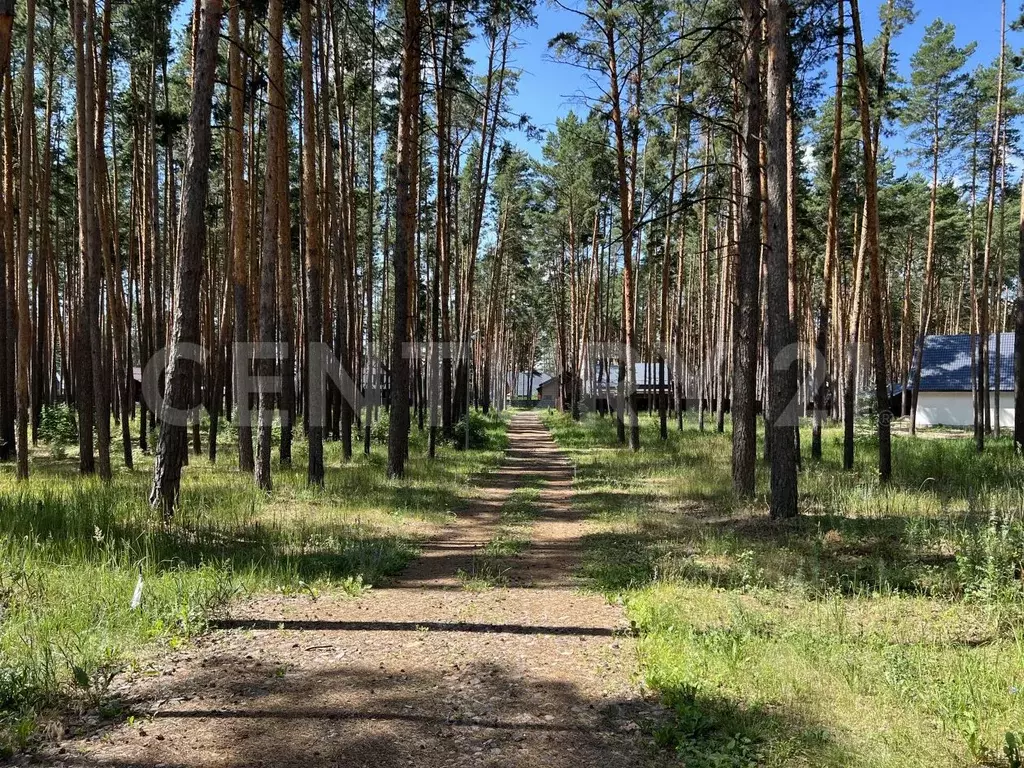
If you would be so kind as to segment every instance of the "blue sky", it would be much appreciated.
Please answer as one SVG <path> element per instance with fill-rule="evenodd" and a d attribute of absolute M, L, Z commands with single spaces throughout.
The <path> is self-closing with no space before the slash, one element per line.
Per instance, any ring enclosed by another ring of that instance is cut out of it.
<path fill-rule="evenodd" d="M 523 70 L 519 91 L 513 103 L 515 111 L 529 115 L 534 124 L 542 128 L 553 128 L 557 117 L 563 116 L 571 109 L 582 110 L 577 95 L 589 88 L 582 72 L 568 65 L 552 61 L 548 55 L 547 42 L 559 32 L 578 28 L 578 17 L 543 0 L 539 0 L 536 12 L 537 25 L 520 31 L 518 35 L 520 46 L 514 55 L 514 65 Z M 961 46 L 974 40 L 979 46 L 968 68 L 994 61 L 998 53 L 999 41 L 1000 0 L 916 0 L 917 19 L 894 43 L 901 73 L 909 77 L 910 58 L 922 39 L 925 29 L 936 17 L 956 25 L 958 42 Z M 861 7 L 866 38 L 874 37 L 879 31 L 878 8 L 886 0 L 862 0 Z M 1014 49 L 1024 48 L 1024 33 L 1008 32 L 1008 44 Z M 539 155 L 540 145 L 521 136 L 518 142 L 535 155 Z M 1019 13 L 1021 0 L 1008 0 L 1007 14 L 1011 20 Z"/>

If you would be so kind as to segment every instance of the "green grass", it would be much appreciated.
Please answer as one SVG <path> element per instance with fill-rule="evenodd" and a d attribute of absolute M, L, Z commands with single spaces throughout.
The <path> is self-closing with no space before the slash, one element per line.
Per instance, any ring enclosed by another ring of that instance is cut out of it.
<path fill-rule="evenodd" d="M 528 528 L 536 518 L 540 493 L 539 482 L 534 478 L 528 476 L 522 480 L 522 484 L 514 490 L 506 501 L 501 511 L 501 522 L 504 529 L 517 529 Z"/>
<path fill-rule="evenodd" d="M 389 482 L 385 475 L 385 448 L 375 444 L 369 457 L 358 454 L 351 464 L 342 466 L 339 444 L 326 444 L 326 489 L 309 489 L 305 479 L 306 446 L 297 433 L 292 469 L 274 465 L 274 490 L 269 496 L 256 491 L 251 478 L 238 472 L 231 430 L 221 438 L 220 462 L 213 467 L 205 457 L 192 456 L 184 474 L 180 509 L 173 523 L 165 526 L 146 503 L 152 472 L 152 458 L 136 452 L 134 472 L 117 465 L 112 483 L 78 477 L 76 453 L 42 445 L 33 455 L 31 481 L 18 484 L 11 465 L 0 465 L 0 755 L 24 748 L 47 710 L 72 695 L 103 706 L 105 688 L 117 672 L 137 662 L 143 649 L 154 644 L 177 646 L 205 628 L 207 619 L 238 595 L 272 591 L 315 595 L 329 589 L 354 594 L 395 574 L 415 555 L 418 536 L 450 516 L 461 497 L 471 492 L 470 478 L 496 466 L 505 448 L 504 421 L 479 418 L 480 449 L 464 452 L 443 446 L 436 461 L 426 459 L 426 437 L 414 428 L 406 480 Z M 141 607 L 132 611 L 131 602 L 140 574 L 144 585 Z M 110 453 L 119 460 L 119 442 Z"/>
<path fill-rule="evenodd" d="M 740 503 L 731 492 L 729 436 L 697 431 L 694 423 L 662 444 L 655 420 L 643 419 L 642 451 L 635 454 L 616 447 L 614 421 L 592 417 L 578 425 L 563 415 L 551 415 L 547 424 L 577 465 L 576 504 L 592 520 L 582 571 L 594 589 L 623 598 L 641 635 L 640 654 L 646 683 L 660 692 L 675 717 L 653 737 L 688 766 L 848 766 L 887 768 L 979 765 L 1019 766 L 1024 716 L 1024 466 L 1008 440 L 991 441 L 985 455 L 977 455 L 970 440 L 894 438 L 894 483 L 881 489 L 876 478 L 877 445 L 864 424 L 854 472 L 841 471 L 841 430 L 827 430 L 822 463 L 806 462 L 801 477 L 800 519 L 775 524 L 766 517 L 767 466 L 758 467 L 761 496 L 752 503 Z M 806 455 L 811 435 L 802 435 Z"/>
<path fill-rule="evenodd" d="M 536 517 L 540 482 L 536 477 L 527 476 L 522 479 L 522 484 L 510 494 L 501 510 L 499 528 L 493 538 L 485 544 L 481 553 L 474 556 L 470 572 L 462 571 L 459 576 L 464 588 L 473 591 L 480 591 L 507 584 L 511 566 L 508 561 L 524 552 L 530 546 L 530 529 Z"/>

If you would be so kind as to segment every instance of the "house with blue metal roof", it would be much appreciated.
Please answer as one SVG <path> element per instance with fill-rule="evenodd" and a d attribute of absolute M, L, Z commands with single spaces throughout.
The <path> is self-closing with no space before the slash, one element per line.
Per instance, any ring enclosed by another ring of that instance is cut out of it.
<path fill-rule="evenodd" d="M 919 426 L 972 426 L 974 422 L 974 383 L 976 376 L 971 350 L 973 336 L 964 335 L 937 335 L 925 337 L 918 400 L 917 422 Z M 1002 426 L 1012 428 L 1014 421 L 1014 333 L 992 334 L 988 340 L 990 401 L 993 424 L 996 418 L 995 391 L 1000 391 L 998 417 Z M 909 383 L 912 388 L 914 380 L 913 374 Z"/>

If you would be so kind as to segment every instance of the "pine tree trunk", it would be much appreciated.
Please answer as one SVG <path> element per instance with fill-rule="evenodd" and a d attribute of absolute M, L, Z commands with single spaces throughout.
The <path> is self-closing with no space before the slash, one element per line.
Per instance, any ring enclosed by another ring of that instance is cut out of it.
<path fill-rule="evenodd" d="M 18 361 L 17 370 L 17 404 L 18 416 L 17 439 L 17 478 L 27 481 L 29 474 L 28 449 L 28 426 L 30 406 L 30 359 L 32 352 L 32 332 L 29 294 L 28 290 L 29 232 L 33 208 L 32 167 L 35 113 L 34 100 L 35 0 L 27 0 L 27 20 L 23 72 L 23 107 L 21 133 L 19 224 L 19 241 L 17 260 Z"/>
<path fill-rule="evenodd" d="M 112 478 L 110 423 L 111 419 L 114 372 L 121 356 L 116 345 L 111 342 L 111 329 L 121 336 L 120 306 L 120 278 L 115 292 L 113 269 L 113 252 L 114 242 L 112 230 L 113 215 L 110 197 L 107 161 L 105 151 L 106 117 L 111 8 L 110 1 L 105 0 L 102 26 L 94 71 L 92 194 L 95 202 L 92 206 L 94 252 L 98 299 L 101 285 L 106 285 L 107 301 L 103 311 L 103 316 L 96 328 L 100 353 L 95 361 L 97 422 L 97 438 L 100 477 L 107 482 Z M 95 10 L 90 8 L 90 25 L 95 26 Z"/>
<path fill-rule="evenodd" d="M 737 297 L 734 320 L 732 413 L 733 419 L 732 468 L 734 491 L 743 498 L 754 495 L 757 445 L 756 414 L 756 382 L 759 315 L 761 228 L 760 140 L 762 117 L 760 81 L 761 22 L 759 1 L 743 0 L 741 8 L 743 16 L 743 36 L 746 42 L 743 60 L 743 79 L 741 85 L 743 107 L 740 158 L 742 196 L 737 276 Z"/>
<path fill-rule="evenodd" d="M 219 427 L 224 410 L 226 384 L 231 358 L 228 349 L 232 332 L 232 324 L 229 315 L 231 311 L 233 256 L 233 245 L 230 238 L 231 234 L 230 217 L 223 222 L 224 260 L 225 272 L 221 299 L 216 346 L 212 351 L 212 360 L 213 374 L 208 406 L 210 417 L 208 457 L 211 464 L 217 464 Z M 230 145 L 234 139 L 233 137 L 226 141 L 224 169 L 230 185 Z"/>
<path fill-rule="evenodd" d="M 726 339 L 729 328 L 728 315 L 728 305 L 731 292 L 731 281 L 735 266 L 735 248 L 730 244 L 720 249 L 719 285 L 716 329 L 715 360 L 716 410 L 716 430 L 720 435 L 725 433 L 725 406 L 728 368 Z M 720 219 L 719 232 L 729 232 L 734 228 L 729 220 L 734 214 L 734 198 L 723 203 L 729 209 L 723 227 Z M 725 235 L 720 240 L 728 240 L 729 234 Z M 735 182 L 735 174 L 730 174 L 731 179 Z"/>
<path fill-rule="evenodd" d="M 920 314 L 918 327 L 919 331 L 915 345 L 915 358 L 918 362 L 914 370 L 911 399 L 910 424 L 910 435 L 917 435 L 917 415 L 924 348 L 932 313 L 934 302 L 933 284 L 938 185 L 939 157 L 939 125 L 937 111 L 934 120 L 932 171 L 932 183 L 930 195 L 925 272 L 921 290 Z"/>
<path fill-rule="evenodd" d="M 640 432 L 636 401 L 636 369 L 634 355 L 635 333 L 635 301 L 633 255 L 635 237 L 633 208 L 635 189 L 627 164 L 625 127 L 621 101 L 621 92 L 618 68 L 617 41 L 614 23 L 608 22 L 606 29 L 612 125 L 614 129 L 620 205 L 620 224 L 622 232 L 622 250 L 623 256 L 622 291 L 623 339 L 624 353 L 620 372 L 625 374 L 624 381 L 620 381 L 620 386 L 624 388 L 624 406 L 629 416 L 628 443 L 631 450 L 636 452 L 640 447 Z M 635 109 L 639 109 L 639 104 L 633 104 Z"/>
<path fill-rule="evenodd" d="M 53 123 L 56 46 L 50 46 L 46 64 L 46 102 L 44 124 L 43 154 L 39 165 L 39 260 L 34 266 L 34 277 L 37 282 L 36 329 L 36 359 L 33 369 L 33 387 L 32 442 L 36 445 L 43 406 L 51 404 L 53 394 L 51 390 L 54 366 L 54 326 L 60 321 L 52 306 L 59 298 L 60 288 L 54 267 L 54 252 L 50 216 L 52 177 Z M 56 16 L 51 16 L 49 28 L 51 39 L 56 26 Z"/>
<path fill-rule="evenodd" d="M 175 291 L 176 299 L 165 396 L 165 408 L 158 446 L 153 487 L 149 502 L 169 519 L 173 514 L 179 496 L 181 468 L 187 451 L 186 423 L 183 417 L 190 404 L 198 364 L 188 356 L 200 342 L 199 298 L 202 285 L 205 236 L 205 210 L 208 196 L 211 147 L 211 114 L 223 0 L 204 0 L 193 87 L 182 202 L 182 222 L 176 260 Z"/>
<path fill-rule="evenodd" d="M 232 263 L 232 281 L 234 312 L 234 339 L 237 351 L 233 357 L 235 404 L 237 411 L 238 456 L 239 470 L 251 474 L 254 470 L 253 441 L 251 417 L 251 403 L 248 397 L 240 398 L 237 394 L 244 389 L 240 383 L 248 372 L 249 357 L 240 354 L 239 349 L 249 342 L 249 254 L 247 190 L 244 175 L 245 164 L 244 155 L 245 132 L 244 127 L 244 92 L 245 82 L 242 59 L 243 42 L 241 38 L 239 3 L 232 3 L 229 10 L 229 71 L 231 123 L 230 159 L 231 163 L 230 208 L 233 252 Z"/>
<path fill-rule="evenodd" d="M 296 353 L 295 313 L 291 226 L 291 212 L 289 194 L 289 138 L 287 118 L 284 117 L 280 129 L 281 150 L 277 156 L 280 167 L 278 177 L 278 193 L 274 196 L 278 205 L 278 303 L 279 317 L 278 340 L 278 363 L 280 367 L 281 386 L 280 399 L 280 441 L 279 448 L 280 464 L 282 468 L 290 468 L 292 464 L 292 450 L 294 422 L 296 414 L 296 387 L 295 383 Z M 313 168 L 315 172 L 315 143 Z"/>
<path fill-rule="evenodd" d="M 270 381 L 277 368 L 276 359 L 269 354 L 277 345 L 277 306 L 280 212 L 278 199 L 281 188 L 279 176 L 281 166 L 279 159 L 285 145 L 284 65 L 282 0 L 270 0 L 268 12 L 268 41 L 269 55 L 268 72 L 269 110 L 267 120 L 267 158 L 264 183 L 261 268 L 259 303 L 259 335 L 260 349 L 258 397 L 259 404 L 257 453 L 255 479 L 258 487 L 266 492 L 272 489 L 271 463 L 273 425 L 276 396 Z"/>
<path fill-rule="evenodd" d="M 901 394 L 901 405 L 902 415 L 909 415 L 912 398 L 910 389 L 913 370 L 913 364 L 915 345 L 912 335 L 913 331 L 911 326 L 912 304 L 911 297 L 913 260 L 915 243 L 914 232 L 909 232 L 904 263 L 904 280 L 902 310 L 900 316 L 900 339 L 898 356 L 903 390 Z"/>
<path fill-rule="evenodd" d="M 977 452 L 982 452 L 985 447 L 985 437 L 991 426 L 989 365 L 990 349 L 990 306 L 991 270 L 997 173 L 1003 117 L 1004 84 L 1005 32 L 1006 1 L 1003 0 L 1000 33 L 1001 43 L 998 70 L 995 119 L 989 153 L 988 189 L 986 205 L 986 226 L 978 301 L 977 376 L 978 395 L 976 399 L 975 440 Z"/>
<path fill-rule="evenodd" d="M 15 286 L 8 287 L 9 262 L 15 257 L 7 248 L 4 238 L 0 236 L 0 310 L 3 314 L 0 318 L 0 461 L 8 461 L 15 450 L 15 416 L 16 390 L 15 377 L 8 374 L 13 372 L 13 361 L 9 359 L 13 343 L 13 318 L 11 313 L 16 297 L 8 294 Z M 12 34 L 15 14 L 15 0 L 0 0 L 0 97 L 7 79 L 6 75 L 10 67 Z M 0 220 L 9 202 L 5 198 L 3 186 L 0 182 Z"/>
<path fill-rule="evenodd" d="M 406 0 L 404 12 L 403 38 L 396 173 L 396 229 L 394 249 L 394 275 L 391 364 L 391 407 L 389 430 L 387 475 L 393 478 L 403 476 L 408 449 L 410 418 L 410 391 L 409 360 L 407 355 L 409 306 L 409 275 L 416 248 L 419 161 L 418 152 L 418 130 L 420 107 L 421 27 L 419 0 Z"/>
<path fill-rule="evenodd" d="M 995 284 L 996 288 L 996 301 L 995 305 L 997 326 L 995 330 L 994 351 L 996 360 L 993 371 L 993 397 L 992 406 L 994 434 L 997 440 L 1002 437 L 1001 409 L 1003 334 L 1007 324 L 1007 305 L 1002 296 L 1005 274 L 1006 250 L 1005 236 L 1006 196 L 1006 164 L 1002 163 L 1000 167 L 999 200 L 1000 200 L 999 223 L 998 265 Z M 1000 156 L 1005 158 L 1007 149 L 1005 130 L 1001 139 Z"/>
<path fill-rule="evenodd" d="M 884 331 L 882 282 L 885 278 L 881 270 L 879 246 L 878 194 L 875 139 L 871 120 L 867 73 L 857 0 L 850 0 L 855 40 L 859 93 L 859 104 L 865 171 L 865 206 L 866 254 L 870 270 L 870 308 L 874 363 L 879 453 L 879 479 L 884 484 L 890 483 L 892 472 L 891 443 L 891 415 L 888 402 L 888 375 Z"/>
<path fill-rule="evenodd" d="M 1014 429 L 1014 441 L 1018 455 L 1024 452 L 1024 195 L 1021 195 L 1021 204 L 1019 216 L 1018 237 L 1018 295 L 1016 303 L 1014 357 L 1015 392 L 1014 399 L 1015 414 Z"/>
<path fill-rule="evenodd" d="M 371 38 L 370 72 L 369 124 L 367 136 L 367 231 L 365 277 L 365 294 L 366 316 L 365 327 L 367 364 L 363 380 L 365 391 L 369 392 L 378 375 L 377 352 L 374 345 L 374 299 L 375 219 L 376 215 L 375 202 L 376 120 L 376 80 L 377 58 L 376 35 Z M 371 450 L 373 415 L 373 404 L 368 397 L 364 419 L 363 451 L 366 456 L 370 456 Z M 377 13 L 376 0 L 373 0 L 372 7 L 373 20 L 376 25 Z M 435 291 L 437 290 L 435 275 Z"/>
<path fill-rule="evenodd" d="M 94 260 L 92 251 L 91 168 L 93 159 L 91 150 L 92 98 L 91 78 L 93 41 L 87 27 L 85 6 L 80 0 L 73 0 L 72 19 L 76 61 L 77 149 L 77 173 L 79 241 L 79 296 L 75 345 L 75 400 L 78 410 L 80 461 L 80 473 L 95 474 L 94 431 L 96 418 L 93 368 L 101 351 L 95 348 L 91 326 L 98 322 L 97 298 L 94 294 Z"/>
<path fill-rule="evenodd" d="M 316 153 L 316 127 L 313 82 L 313 53 L 311 0 L 300 0 L 300 57 L 302 61 L 303 148 L 302 184 L 303 190 L 306 240 L 305 249 L 307 305 L 306 316 L 306 333 L 307 349 L 320 344 L 322 339 L 322 307 L 318 298 L 322 293 L 319 199 L 317 192 Z M 323 487 L 324 481 L 323 433 L 324 417 L 321 403 L 311 403 L 312 411 L 309 422 L 307 479 L 310 485 Z M 313 370 L 320 376 L 319 366 L 314 366 Z"/>
<path fill-rule="evenodd" d="M 104 141 L 105 116 L 114 93 L 108 86 L 109 55 L 112 19 L 112 3 L 108 0 L 104 4 L 102 42 L 103 60 L 98 72 L 101 78 L 98 90 L 100 107 L 97 122 L 97 156 L 101 201 L 100 214 L 103 237 L 102 248 L 106 274 L 108 300 L 114 337 L 114 365 L 109 386 L 118 399 L 119 410 L 116 420 L 120 421 L 123 460 L 125 468 L 132 469 L 134 465 L 131 420 L 134 403 L 134 382 L 130 306 L 132 272 L 129 264 L 127 299 L 124 290 L 124 269 L 120 259 L 120 231 L 118 219 L 118 166 L 116 121 L 111 121 L 111 147 L 113 155 L 113 183 L 109 183 Z M 49 195 L 49 180 L 44 180 L 44 184 Z"/>
<path fill-rule="evenodd" d="M 838 32 L 836 54 L 836 77 L 834 107 L 833 141 L 826 249 L 822 287 L 822 298 L 819 302 L 815 343 L 816 348 L 814 378 L 815 393 L 811 453 L 813 459 L 822 460 L 822 433 L 825 417 L 829 372 L 829 341 L 833 307 L 831 288 L 835 269 L 838 261 L 840 167 L 843 127 L 843 90 L 845 53 L 844 42 L 845 23 L 843 0 L 838 1 Z"/>
<path fill-rule="evenodd" d="M 335 326 L 335 347 L 342 364 L 342 373 L 354 379 L 352 362 L 357 312 L 354 301 L 354 264 L 356 257 L 355 209 L 354 160 L 350 157 L 347 112 L 350 103 L 346 96 L 345 75 L 343 67 L 345 34 L 340 35 L 336 20 L 332 16 L 331 31 L 333 36 L 336 101 L 339 127 L 339 177 L 340 229 L 335 262 L 335 294 L 338 309 Z M 342 393 L 339 416 L 340 424 L 335 424 L 335 431 L 341 439 L 343 461 L 349 461 L 352 456 L 352 434 L 353 412 L 351 401 Z"/>
<path fill-rule="evenodd" d="M 789 80 L 788 3 L 784 0 L 767 0 L 768 75 L 767 90 L 768 109 L 767 122 L 768 240 L 766 245 L 768 358 L 770 383 L 768 429 L 772 431 L 771 470 L 771 515 L 775 520 L 797 516 L 797 510 L 796 413 L 797 386 L 794 354 L 792 361 L 787 357 L 795 345 L 795 330 L 791 315 L 789 275 L 787 105 L 786 91 Z"/>

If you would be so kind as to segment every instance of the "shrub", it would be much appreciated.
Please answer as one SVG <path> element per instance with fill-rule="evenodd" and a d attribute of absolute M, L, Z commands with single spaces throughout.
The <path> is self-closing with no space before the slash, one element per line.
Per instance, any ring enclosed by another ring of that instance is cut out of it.
<path fill-rule="evenodd" d="M 386 410 L 381 410 L 378 415 L 377 420 L 372 424 L 371 431 L 371 436 L 373 441 L 382 445 L 386 445 L 388 441 L 390 424 L 389 412 Z"/>
<path fill-rule="evenodd" d="M 76 443 L 78 436 L 78 430 L 73 410 L 65 404 L 43 406 L 40 418 L 39 435 L 42 440 L 49 445 L 54 455 L 58 457 L 63 455 L 67 446 Z"/>
<path fill-rule="evenodd" d="M 496 424 L 498 416 L 486 416 L 481 413 L 470 411 L 468 425 L 469 435 L 469 449 L 474 450 L 482 450 L 494 447 L 492 431 Z M 453 447 L 459 450 L 465 449 L 467 442 L 467 422 L 464 417 L 454 427 Z"/>
<path fill-rule="evenodd" d="M 1002 602 L 1006 600 L 1020 600 L 1024 591 L 1024 583 L 1021 579 L 1024 572 L 1024 520 L 1014 511 L 995 510 L 990 513 L 987 525 L 976 529 L 970 528 L 962 531 L 955 555 L 959 579 L 966 593 L 987 601 Z"/>

